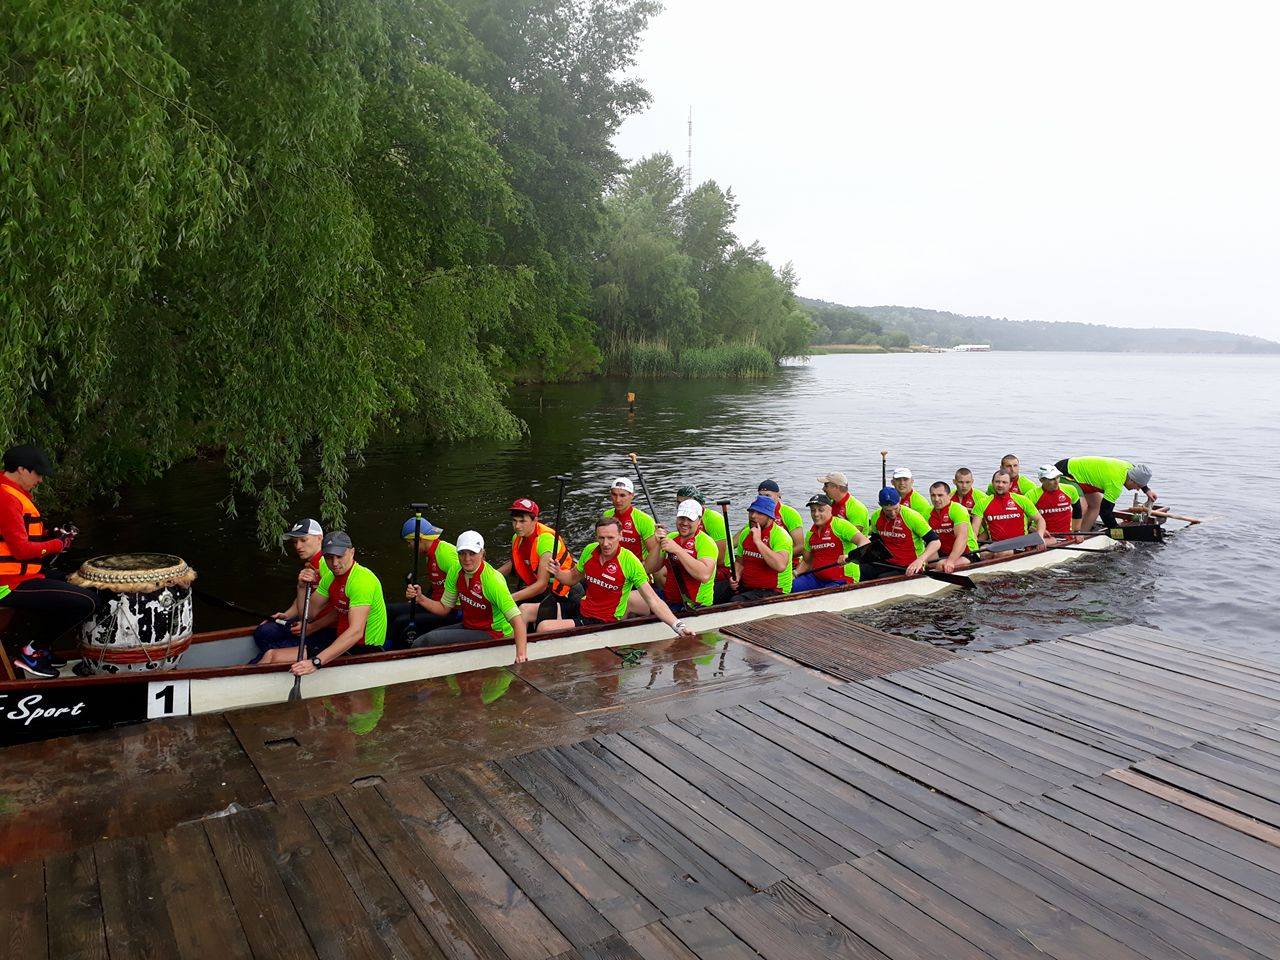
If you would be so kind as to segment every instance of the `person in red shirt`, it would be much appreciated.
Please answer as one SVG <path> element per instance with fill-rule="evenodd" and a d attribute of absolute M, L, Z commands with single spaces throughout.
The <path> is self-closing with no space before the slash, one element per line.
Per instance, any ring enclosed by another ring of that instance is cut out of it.
<path fill-rule="evenodd" d="M 52 473 L 52 465 L 46 454 L 34 446 L 20 444 L 3 453 L 3 472 L 0 476 L 0 607 L 37 613 L 41 618 L 42 637 L 28 643 L 11 662 L 29 678 L 51 679 L 59 676 L 59 667 L 66 664 L 53 655 L 51 648 L 58 639 L 96 613 L 98 601 L 94 591 L 67 583 L 65 575 L 44 569 L 45 562 L 65 550 L 73 541 L 76 531 L 48 530 L 31 496 L 36 486 Z"/>
<path fill-rule="evenodd" d="M 1064 487 L 1061 482 L 1062 473 L 1053 464 L 1041 465 L 1039 472 L 1040 489 L 1037 495 L 1029 497 L 1033 502 L 1044 519 L 1048 535 L 1045 539 L 1046 545 L 1053 545 L 1060 537 L 1066 542 L 1075 542 L 1072 536 L 1082 515 L 1080 497 L 1074 487 Z"/>
<path fill-rule="evenodd" d="M 257 664 L 269 649 L 297 649 L 300 632 L 303 590 L 296 584 L 296 591 L 293 603 L 283 610 L 274 613 L 256 627 L 253 636 L 259 654 L 249 664 Z M 319 574 L 322 560 L 321 545 L 323 538 L 323 530 L 319 522 L 309 517 L 296 522 L 282 537 L 289 541 L 298 559 L 303 565 Z M 308 640 L 310 645 L 318 642 L 320 650 L 337 636 L 332 627 L 316 628 L 309 626 Z"/>
<path fill-rule="evenodd" d="M 988 542 L 997 542 L 1020 537 L 1026 534 L 1029 526 L 1034 525 L 1036 533 L 1043 539 L 1046 535 L 1045 521 L 1033 503 L 1020 493 L 1012 489 L 1012 477 L 1007 470 L 1001 469 L 994 474 L 992 481 L 993 496 L 984 506 L 980 515 L 975 520 L 983 531 Z M 1000 551 L 992 554 L 994 559 L 1010 556 L 1014 551 Z"/>

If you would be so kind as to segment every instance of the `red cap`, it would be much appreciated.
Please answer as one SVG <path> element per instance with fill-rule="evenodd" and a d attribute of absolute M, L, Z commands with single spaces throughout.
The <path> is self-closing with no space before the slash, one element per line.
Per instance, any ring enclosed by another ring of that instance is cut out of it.
<path fill-rule="evenodd" d="M 539 516 L 540 512 L 539 506 L 532 500 L 528 498 L 518 498 L 512 504 L 509 511 L 513 513 L 518 512 L 531 514 L 535 518 Z"/>

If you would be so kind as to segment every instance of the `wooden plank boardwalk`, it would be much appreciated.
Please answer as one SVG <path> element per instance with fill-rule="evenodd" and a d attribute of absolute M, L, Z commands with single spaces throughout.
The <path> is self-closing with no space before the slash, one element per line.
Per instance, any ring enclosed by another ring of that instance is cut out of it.
<path fill-rule="evenodd" d="M 571 741 L 412 771 L 406 762 L 376 785 L 343 788 L 139 836 L 118 837 L 0 869 L 0 942 L 12 957 L 259 957 L 644 958 L 648 960 L 839 958 L 998 960 L 1002 958 L 1280 958 L 1280 667 L 1148 630 L 1126 627 L 834 685 L 797 682 L 752 689 L 727 676 L 705 711 L 674 712 L 646 725 L 609 724 Z M 591 720 L 583 683 L 614 691 L 645 689 L 639 674 L 613 683 L 599 667 L 547 663 L 535 679 L 581 723 Z M 661 699 L 669 673 L 661 672 L 646 694 Z"/>

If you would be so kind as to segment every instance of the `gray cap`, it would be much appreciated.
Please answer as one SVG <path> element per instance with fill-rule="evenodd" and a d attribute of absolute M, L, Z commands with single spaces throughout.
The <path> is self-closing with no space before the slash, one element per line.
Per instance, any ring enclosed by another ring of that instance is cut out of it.
<path fill-rule="evenodd" d="M 1142 464 L 1134 464 L 1128 469 L 1127 478 L 1141 487 L 1146 487 L 1149 483 L 1152 477 L 1152 472 L 1149 466 Z"/>
<path fill-rule="evenodd" d="M 340 531 L 334 531 L 327 535 L 322 542 L 321 550 L 323 554 L 333 556 L 341 555 L 355 546 L 347 533 Z"/>

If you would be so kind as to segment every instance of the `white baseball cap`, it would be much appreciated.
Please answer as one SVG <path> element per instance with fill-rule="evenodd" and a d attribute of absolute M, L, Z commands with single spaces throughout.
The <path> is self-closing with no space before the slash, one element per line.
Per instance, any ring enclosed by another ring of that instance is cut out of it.
<path fill-rule="evenodd" d="M 890 479 L 912 479 L 913 477 L 912 471 L 908 468 L 904 467 L 895 468 Z"/>
<path fill-rule="evenodd" d="M 696 521 L 700 519 L 703 513 L 703 508 L 695 499 L 684 499 L 678 506 L 676 514 L 677 518 L 685 518 Z"/>
<path fill-rule="evenodd" d="M 324 532 L 322 527 L 317 520 L 309 518 L 305 518 L 295 523 L 283 536 L 286 539 L 292 539 L 310 536 L 322 536 Z"/>
<path fill-rule="evenodd" d="M 462 533 L 457 537 L 456 548 L 459 552 L 466 551 L 478 553 L 484 549 L 484 539 L 478 532 L 469 530 Z"/>
<path fill-rule="evenodd" d="M 612 482 L 611 489 L 621 489 L 634 494 L 635 490 L 633 482 L 628 477 L 619 477 Z"/>
<path fill-rule="evenodd" d="M 1053 465 L 1041 465 L 1038 472 L 1039 479 L 1043 480 L 1048 479 L 1056 479 L 1062 476 L 1062 472 Z"/>

